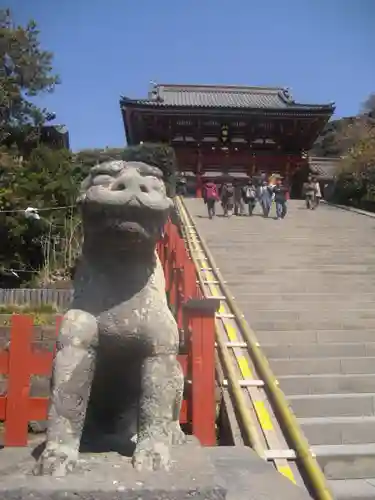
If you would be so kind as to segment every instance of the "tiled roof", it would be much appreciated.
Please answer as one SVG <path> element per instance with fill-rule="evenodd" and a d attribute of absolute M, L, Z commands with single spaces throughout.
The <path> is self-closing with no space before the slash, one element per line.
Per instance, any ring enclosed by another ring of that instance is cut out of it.
<path fill-rule="evenodd" d="M 154 84 L 151 88 L 147 99 L 132 99 L 125 97 L 121 97 L 121 104 L 125 106 L 128 104 L 135 104 L 148 106 L 169 107 L 186 107 L 215 108 L 268 109 L 283 110 L 289 108 L 307 109 L 311 108 L 318 109 L 325 109 L 333 111 L 334 107 L 333 104 L 321 105 L 312 105 L 295 103 L 288 89 L 279 87 L 256 87 L 234 86 L 194 85 L 180 85 Z"/>
<path fill-rule="evenodd" d="M 322 178 L 331 179 L 337 175 L 340 162 L 340 158 L 310 157 L 309 162 L 312 173 Z"/>
<path fill-rule="evenodd" d="M 45 125 L 41 127 L 40 134 L 41 140 L 49 143 L 53 143 L 57 146 L 62 147 L 69 149 L 69 142 L 70 140 L 69 135 L 69 131 L 65 125 Z"/>

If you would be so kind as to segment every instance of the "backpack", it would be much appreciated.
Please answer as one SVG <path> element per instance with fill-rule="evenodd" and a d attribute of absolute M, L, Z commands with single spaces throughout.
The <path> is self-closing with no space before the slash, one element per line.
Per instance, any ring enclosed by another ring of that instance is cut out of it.
<path fill-rule="evenodd" d="M 225 194 L 227 198 L 229 198 L 233 196 L 234 194 L 234 189 L 232 185 L 227 185 L 225 188 Z"/>
<path fill-rule="evenodd" d="M 254 199 L 255 197 L 255 191 L 253 187 L 254 186 L 245 186 L 245 197 L 248 199 Z"/>
<path fill-rule="evenodd" d="M 217 189 L 216 184 L 214 184 L 206 186 L 206 199 L 209 200 L 215 199 L 215 201 L 218 197 Z"/>

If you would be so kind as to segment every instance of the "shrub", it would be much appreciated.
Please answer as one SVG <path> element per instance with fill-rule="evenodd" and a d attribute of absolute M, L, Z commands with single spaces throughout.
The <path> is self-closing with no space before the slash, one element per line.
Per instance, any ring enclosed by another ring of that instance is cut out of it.
<path fill-rule="evenodd" d="M 145 143 L 135 146 L 131 146 L 125 149 L 122 155 L 122 159 L 126 161 L 137 161 L 146 163 L 159 168 L 163 173 L 164 180 L 166 187 L 168 196 L 173 197 L 175 196 L 176 182 L 176 173 L 177 163 L 174 149 L 165 144 L 151 143 Z"/>

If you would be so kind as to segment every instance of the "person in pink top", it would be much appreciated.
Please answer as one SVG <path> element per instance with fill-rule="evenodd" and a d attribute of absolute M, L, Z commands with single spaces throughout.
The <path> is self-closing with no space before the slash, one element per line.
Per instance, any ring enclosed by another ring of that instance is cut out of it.
<path fill-rule="evenodd" d="M 219 197 L 217 187 L 215 183 L 211 181 L 209 181 L 204 185 L 203 192 L 204 203 L 207 205 L 208 215 L 211 220 L 215 216 L 216 212 L 215 207 L 216 209 L 216 202 L 218 201 Z"/>

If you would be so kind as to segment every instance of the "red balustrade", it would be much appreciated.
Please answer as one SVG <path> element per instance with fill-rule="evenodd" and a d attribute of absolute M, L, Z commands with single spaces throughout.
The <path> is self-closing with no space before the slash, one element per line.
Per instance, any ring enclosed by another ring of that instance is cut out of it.
<path fill-rule="evenodd" d="M 158 253 L 165 273 L 166 289 L 170 307 L 176 318 L 181 337 L 181 351 L 179 359 L 188 385 L 180 416 L 180 423 L 190 425 L 192 433 L 199 439 L 202 445 L 212 446 L 216 443 L 215 430 L 215 376 L 214 357 L 215 327 L 215 302 L 203 299 L 201 291 L 197 284 L 196 270 L 177 228 L 173 223 L 167 222 L 163 238 L 158 244 Z M 50 377 L 52 368 L 53 353 L 34 349 L 32 340 L 33 336 L 33 317 L 29 315 L 12 315 L 10 341 L 7 349 L 0 352 L 0 373 L 8 377 L 8 389 L 5 395 L 0 396 L 0 418 L 4 423 L 4 446 L 27 446 L 29 421 L 46 420 L 49 401 L 47 397 L 30 397 L 31 375 L 37 375 Z M 59 328 L 61 317 L 56 316 L 56 334 Z"/>

